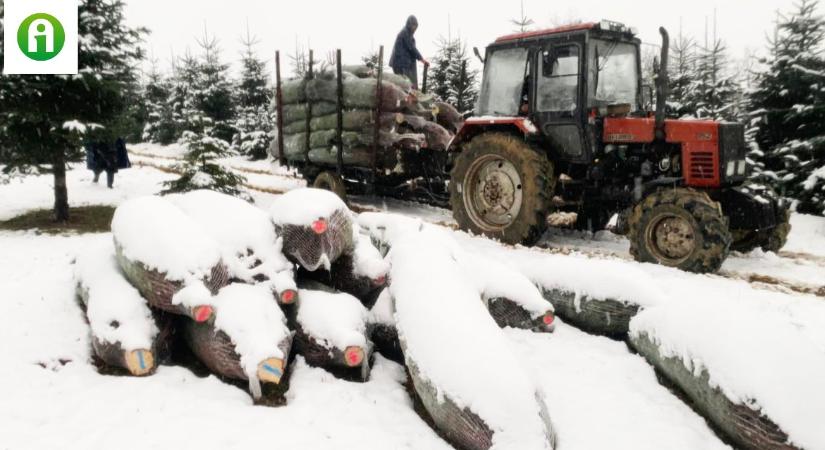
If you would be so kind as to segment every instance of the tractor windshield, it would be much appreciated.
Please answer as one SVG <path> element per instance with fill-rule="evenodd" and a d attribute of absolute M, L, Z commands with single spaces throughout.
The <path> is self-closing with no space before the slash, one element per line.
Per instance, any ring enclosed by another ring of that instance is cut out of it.
<path fill-rule="evenodd" d="M 478 116 L 517 116 L 521 105 L 527 68 L 528 51 L 525 47 L 508 49 L 496 50 L 489 55 L 486 62 L 481 95 L 479 100 L 478 111 Z"/>
<path fill-rule="evenodd" d="M 588 88 L 589 107 L 596 107 L 621 104 L 630 104 L 633 111 L 638 108 L 638 97 L 639 81 L 637 48 L 634 44 L 612 41 L 594 40 L 590 42 Z"/>

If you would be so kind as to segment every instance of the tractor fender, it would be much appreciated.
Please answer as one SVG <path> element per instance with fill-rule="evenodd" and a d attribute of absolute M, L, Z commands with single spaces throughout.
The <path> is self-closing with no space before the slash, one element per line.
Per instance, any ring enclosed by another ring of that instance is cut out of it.
<path fill-rule="evenodd" d="M 538 128 L 527 117 L 475 117 L 466 119 L 448 147 L 449 151 L 455 152 L 460 150 L 462 145 L 468 142 L 476 136 L 483 133 L 492 131 L 499 132 L 505 132 L 519 135 L 526 138 L 539 132 Z"/>

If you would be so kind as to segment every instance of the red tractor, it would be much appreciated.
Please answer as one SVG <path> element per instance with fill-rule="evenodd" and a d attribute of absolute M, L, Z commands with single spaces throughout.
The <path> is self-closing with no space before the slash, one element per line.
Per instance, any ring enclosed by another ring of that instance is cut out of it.
<path fill-rule="evenodd" d="M 545 231 L 549 214 L 560 212 L 575 213 L 577 228 L 596 231 L 610 227 L 629 238 L 633 256 L 639 261 L 657 263 L 694 272 L 718 271 L 731 250 L 747 251 L 758 247 L 777 252 L 784 245 L 790 229 L 788 207 L 772 196 L 753 192 L 744 186 L 748 176 L 744 128 L 742 124 L 700 120 L 676 120 L 666 119 L 668 35 L 662 28 L 663 44 L 657 79 L 655 113 L 644 108 L 640 42 L 627 27 L 613 22 L 591 23 L 501 37 L 487 48 L 483 81 L 476 117 L 467 120 L 450 146 L 454 156 L 449 191 L 455 218 L 462 228 L 513 244 L 534 244 Z"/>

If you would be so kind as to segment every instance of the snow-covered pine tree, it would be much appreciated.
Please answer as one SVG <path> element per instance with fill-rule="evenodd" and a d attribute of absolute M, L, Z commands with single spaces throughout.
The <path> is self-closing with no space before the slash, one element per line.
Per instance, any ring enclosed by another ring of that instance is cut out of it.
<path fill-rule="evenodd" d="M 686 103 L 691 109 L 695 108 L 696 117 L 717 120 L 735 121 L 739 115 L 736 99 L 738 95 L 739 87 L 734 76 L 730 71 L 726 47 L 721 40 L 716 40 L 706 46 L 699 48 L 696 57 L 696 69 L 695 78 L 686 97 Z"/>
<path fill-rule="evenodd" d="M 694 98 L 693 94 L 695 74 L 696 44 L 694 40 L 680 32 L 671 49 L 669 68 L 669 112 L 679 117 L 691 116 L 696 117 L 696 106 L 693 102 Z"/>
<path fill-rule="evenodd" d="M 440 99 L 456 107 L 460 113 L 467 114 L 473 109 L 478 98 L 478 70 L 472 69 L 464 41 L 460 38 L 441 37 L 438 42 L 439 49 L 430 69 L 430 86 L 429 91 Z"/>
<path fill-rule="evenodd" d="M 205 30 L 203 38 L 197 40 L 202 52 L 199 65 L 200 72 L 194 87 L 194 94 L 197 108 L 212 120 L 212 134 L 230 143 L 235 133 L 233 125 L 235 117 L 235 107 L 233 95 L 233 87 L 228 74 L 229 65 L 222 62 L 218 40 Z"/>
<path fill-rule="evenodd" d="M 188 148 L 183 164 L 177 167 L 181 174 L 178 179 L 163 183 L 166 187 L 162 194 L 187 192 L 202 189 L 215 191 L 250 200 L 249 194 L 242 188 L 245 178 L 236 174 L 219 164 L 216 160 L 233 154 L 227 142 L 219 138 L 213 136 L 212 120 L 204 115 L 193 114 L 187 122 L 189 128 L 183 132 L 180 142 Z"/>
<path fill-rule="evenodd" d="M 269 80 L 266 74 L 266 63 L 257 58 L 254 47 L 258 42 L 256 38 L 252 37 L 247 28 L 247 34 L 243 41 L 245 48 L 242 58 L 242 69 L 240 82 L 237 89 L 238 116 L 233 127 L 237 130 L 232 142 L 233 148 L 240 153 L 254 160 L 266 159 L 268 153 L 268 149 L 272 140 L 273 122 L 269 109 L 272 95 L 268 86 Z"/>
<path fill-rule="evenodd" d="M 515 31 L 518 32 L 523 33 L 529 30 L 535 23 L 534 21 L 525 14 L 524 4 L 523 0 L 522 0 L 520 4 L 520 14 L 519 18 L 513 19 L 510 20 L 511 24 L 515 26 Z"/>
<path fill-rule="evenodd" d="M 178 137 L 175 122 L 173 105 L 170 99 L 172 92 L 172 82 L 158 70 L 157 60 L 152 60 L 152 65 L 143 86 L 142 93 L 147 115 L 142 137 L 144 141 L 167 145 L 177 141 Z"/>
<path fill-rule="evenodd" d="M 825 20 L 817 14 L 818 0 L 801 0 L 789 16 L 781 16 L 777 27 L 776 38 L 770 42 L 770 57 L 762 62 L 765 68 L 757 74 L 755 87 L 750 94 L 751 123 L 754 127 L 753 133 L 757 146 L 749 155 L 755 164 L 755 180 L 769 184 L 781 195 L 794 201 L 799 212 L 825 215 L 825 59 L 823 55 L 823 40 L 825 36 Z"/>
<path fill-rule="evenodd" d="M 0 123 L 5 131 L 0 134 L 0 163 L 5 173 L 47 171 L 54 175 L 54 213 L 57 221 L 66 222 L 70 217 L 66 174 L 67 164 L 81 159 L 83 155 L 81 143 L 84 132 L 101 124 L 108 126 L 125 111 L 130 101 L 125 92 L 137 79 L 135 68 L 144 55 L 140 43 L 145 30 L 127 26 L 124 15 L 124 2 L 120 0 L 81 0 L 79 4 L 78 28 L 79 36 L 79 75 L 56 76 L 50 75 L 0 76 Z"/>

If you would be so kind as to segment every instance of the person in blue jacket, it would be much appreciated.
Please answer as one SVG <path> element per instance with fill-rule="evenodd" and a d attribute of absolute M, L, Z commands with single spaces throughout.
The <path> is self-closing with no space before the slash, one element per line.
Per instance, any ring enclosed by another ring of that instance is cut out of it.
<path fill-rule="evenodd" d="M 400 31 L 396 39 L 389 63 L 395 74 L 403 75 L 410 79 L 414 89 L 418 89 L 417 61 L 421 61 L 426 66 L 431 65 L 421 54 L 416 46 L 416 41 L 414 36 L 418 28 L 418 21 L 416 17 L 411 15 L 407 20 L 405 27 Z"/>

